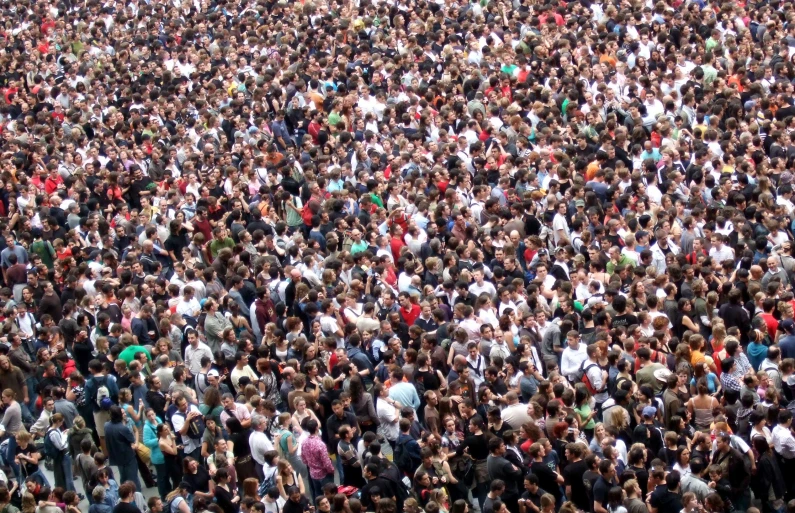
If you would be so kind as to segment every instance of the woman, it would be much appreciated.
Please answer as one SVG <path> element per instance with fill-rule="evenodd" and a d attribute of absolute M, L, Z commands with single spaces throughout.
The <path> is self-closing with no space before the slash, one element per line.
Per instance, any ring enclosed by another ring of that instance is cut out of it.
<path fill-rule="evenodd" d="M 684 446 L 679 446 L 676 451 L 676 461 L 673 466 L 673 470 L 678 471 L 683 479 L 691 474 L 689 462 L 690 462 L 691 452 L 689 448 Z"/>
<path fill-rule="evenodd" d="M 158 447 L 163 456 L 163 467 L 156 466 L 158 478 L 158 487 L 160 487 L 160 482 L 161 476 L 164 476 L 165 482 L 165 488 L 169 489 L 169 484 L 168 480 L 170 479 L 171 483 L 179 483 L 182 479 L 182 469 L 179 463 L 179 450 L 174 435 L 168 425 L 162 423 L 157 425 L 156 432 Z"/>
<path fill-rule="evenodd" d="M 277 465 L 277 471 L 275 479 L 276 485 L 280 495 L 285 501 L 289 499 L 286 490 L 294 486 L 298 487 L 302 495 L 305 495 L 305 487 L 304 482 L 288 461 L 284 460 L 280 460 Z"/>
<path fill-rule="evenodd" d="M 678 316 L 675 322 L 673 322 L 673 334 L 681 340 L 684 332 L 689 330 L 694 333 L 699 333 L 699 329 L 693 320 L 694 315 L 692 302 L 686 298 L 681 298 L 678 302 Z"/>
<path fill-rule="evenodd" d="M 248 478 L 257 478 L 257 473 L 255 467 L 255 463 L 251 455 L 250 447 L 248 442 L 251 432 L 251 428 L 243 428 L 239 420 L 233 416 L 227 419 L 226 425 L 229 436 L 228 444 L 235 458 L 235 466 L 238 481 L 243 481 Z"/>
<path fill-rule="evenodd" d="M 378 417 L 371 394 L 365 391 L 361 377 L 357 375 L 351 378 L 349 391 L 351 398 L 351 407 L 363 432 L 376 432 L 379 421 Z"/>
<path fill-rule="evenodd" d="M 219 391 L 216 387 L 210 386 L 205 390 L 203 403 L 199 405 L 199 410 L 205 418 L 213 418 L 218 426 L 222 425 L 221 422 L 220 416 L 223 411 L 223 406 L 221 400 L 221 396 Z"/>
<path fill-rule="evenodd" d="M 604 424 L 600 422 L 599 423 L 595 423 L 592 432 L 592 436 L 587 437 L 590 439 L 589 450 L 595 454 L 603 457 L 602 450 L 602 441 L 607 435 L 607 433 Z M 576 414 L 576 408 L 575 411 Z"/>
<path fill-rule="evenodd" d="M 758 455 L 756 461 L 756 471 L 751 479 L 751 488 L 756 498 L 762 500 L 762 512 L 769 513 L 780 510 L 782 505 L 781 499 L 783 498 L 787 488 L 776 456 L 767 440 L 763 437 L 758 436 L 751 441 L 755 451 Z"/>
<path fill-rule="evenodd" d="M 213 478 L 215 485 L 214 494 L 216 503 L 224 513 L 237 513 L 239 510 L 239 505 L 240 497 L 236 490 L 230 490 L 229 484 L 230 478 L 227 468 L 219 468 Z"/>
<path fill-rule="evenodd" d="M 188 484 L 188 489 L 191 494 L 193 499 L 201 498 L 209 501 L 213 500 L 215 484 L 211 478 L 207 470 L 204 466 L 199 465 L 197 461 L 191 457 L 185 457 L 183 460 L 183 481 Z"/>
<path fill-rule="evenodd" d="M 720 404 L 717 399 L 709 394 L 709 390 L 706 379 L 700 378 L 696 385 L 697 395 L 691 398 L 686 405 L 688 411 L 693 419 L 696 429 L 706 433 L 709 432 L 711 424 L 714 420 L 713 410 Z"/>
<path fill-rule="evenodd" d="M 148 408 L 145 412 L 146 419 L 143 426 L 143 438 L 142 442 L 150 451 L 150 459 L 157 472 L 157 483 L 158 489 L 161 499 L 165 500 L 165 498 L 171 488 L 168 481 L 170 476 L 165 468 L 165 462 L 163 454 L 160 448 L 157 433 L 157 427 L 160 422 L 152 408 Z"/>
<path fill-rule="evenodd" d="M 575 384 L 575 402 L 576 406 L 572 409 L 577 416 L 579 424 L 582 428 L 588 438 L 590 440 L 593 436 L 596 423 L 594 419 L 596 412 L 592 410 L 590 404 L 591 396 L 586 386 L 582 383 Z"/>
<path fill-rule="evenodd" d="M 258 480 L 255 478 L 247 478 L 242 482 L 243 498 L 244 500 L 248 498 L 254 499 L 256 501 L 260 501 L 262 500 L 259 496 L 258 492 L 259 484 Z"/>
<path fill-rule="evenodd" d="M 754 439 L 760 437 L 765 439 L 768 444 L 772 444 L 772 435 L 770 430 L 767 426 L 767 416 L 762 412 L 755 410 L 750 413 L 749 422 L 751 426 L 749 439 L 753 442 Z"/>
<path fill-rule="evenodd" d="M 281 458 L 290 463 L 293 469 L 297 470 L 303 479 L 308 479 L 308 471 L 305 464 L 301 460 L 298 454 L 299 445 L 295 436 L 291 428 L 292 418 L 289 413 L 285 412 L 279 415 L 278 420 L 279 430 L 274 441 L 274 444 Z"/>
<path fill-rule="evenodd" d="M 91 454 L 95 454 L 96 447 L 93 443 L 93 430 L 87 427 L 84 418 L 78 415 L 73 421 L 73 424 L 69 431 L 68 440 L 70 454 L 74 462 L 77 460 L 78 455 L 82 454 L 81 445 L 83 440 L 88 439 L 92 441 L 92 450 Z M 77 464 L 75 463 L 75 470 Z"/>
<path fill-rule="evenodd" d="M 706 361 L 694 366 L 693 370 L 694 374 L 690 381 L 691 394 L 695 395 L 697 392 L 696 383 L 702 378 L 706 380 L 709 394 L 713 396 L 718 396 L 722 388 L 717 375 L 711 371 L 707 362 Z"/>
<path fill-rule="evenodd" d="M 306 401 L 303 397 L 295 397 L 294 402 L 295 411 L 292 416 L 292 423 L 293 427 L 299 434 L 303 433 L 302 423 L 307 419 L 311 419 L 317 421 L 319 425 L 323 425 L 318 419 L 313 410 L 307 408 Z"/>
<path fill-rule="evenodd" d="M 187 500 L 191 492 L 189 491 L 190 485 L 186 482 L 180 482 L 178 487 L 173 492 L 169 493 L 164 501 L 164 506 L 168 508 L 164 513 L 191 513 L 191 507 Z"/>

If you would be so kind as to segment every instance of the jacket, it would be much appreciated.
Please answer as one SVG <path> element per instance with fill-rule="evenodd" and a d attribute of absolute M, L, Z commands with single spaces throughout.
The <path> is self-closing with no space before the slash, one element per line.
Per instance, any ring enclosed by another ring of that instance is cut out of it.
<path fill-rule="evenodd" d="M 205 320 L 204 328 L 206 337 L 206 343 L 213 352 L 219 350 L 222 342 L 221 338 L 224 330 L 233 327 L 231 323 L 224 315 L 217 311 L 213 316 L 208 315 Z"/>
<path fill-rule="evenodd" d="M 658 275 L 666 273 L 667 266 L 665 262 L 665 254 L 658 244 L 654 244 L 650 249 L 652 256 L 652 265 L 654 265 L 657 271 Z M 668 243 L 668 247 L 674 255 L 678 254 L 680 250 L 669 238 Z"/>
<path fill-rule="evenodd" d="M 150 449 L 151 455 L 151 460 L 152 464 L 157 465 L 165 463 L 164 455 L 159 447 L 159 443 L 156 431 L 156 426 L 147 420 L 144 424 L 143 431 L 143 444 Z"/>

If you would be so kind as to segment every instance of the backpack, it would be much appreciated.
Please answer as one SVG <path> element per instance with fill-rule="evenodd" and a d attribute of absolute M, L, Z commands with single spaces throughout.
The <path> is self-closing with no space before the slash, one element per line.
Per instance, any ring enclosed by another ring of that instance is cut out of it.
<path fill-rule="evenodd" d="M 586 366 L 585 364 L 590 362 L 586 361 L 581 367 L 582 375 L 581 379 L 590 393 L 594 395 L 604 390 L 604 386 L 601 391 L 596 389 L 588 376 L 587 372 L 590 368 L 594 367 L 598 367 L 598 365 L 592 362 Z"/>
<path fill-rule="evenodd" d="M 102 382 L 102 383 L 98 385 L 96 397 L 96 405 L 102 410 L 109 410 L 113 404 L 110 395 L 109 389 L 107 385 L 107 377 L 105 377 Z"/>
<path fill-rule="evenodd" d="M 276 486 L 275 477 L 278 473 L 277 469 L 274 469 L 270 476 L 264 478 L 258 489 L 258 493 L 261 497 L 265 497 L 270 489 Z"/>
<path fill-rule="evenodd" d="M 418 464 L 414 464 L 413 459 L 409 453 L 406 444 L 411 440 L 405 439 L 401 442 L 397 442 L 394 453 L 394 457 L 393 460 L 395 464 L 401 472 L 411 475 L 415 471 Z"/>
<path fill-rule="evenodd" d="M 50 435 L 56 428 L 51 428 L 47 430 L 44 438 L 43 453 L 46 458 L 54 459 L 61 455 L 63 451 L 59 450 L 55 445 L 52 440 Z"/>
<path fill-rule="evenodd" d="M 205 430 L 205 425 L 203 417 L 196 417 L 190 421 L 188 430 L 185 435 L 181 435 L 185 438 L 197 441 L 201 441 Z M 182 416 L 187 421 L 187 413 L 175 412 L 173 416 Z"/>

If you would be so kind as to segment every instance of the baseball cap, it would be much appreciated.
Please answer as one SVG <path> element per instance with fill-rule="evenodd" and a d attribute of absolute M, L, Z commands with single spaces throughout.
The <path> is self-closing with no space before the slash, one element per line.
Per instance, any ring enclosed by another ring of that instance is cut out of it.
<path fill-rule="evenodd" d="M 578 199 L 579 200 L 575 200 L 574 205 L 575 203 L 575 207 L 585 207 L 585 203 L 584 200 Z"/>
<path fill-rule="evenodd" d="M 656 407 L 652 406 L 647 406 L 643 408 L 642 413 L 643 417 L 653 417 L 655 416 L 657 411 Z"/>
<path fill-rule="evenodd" d="M 779 328 L 789 333 L 793 333 L 794 330 L 795 332 L 795 322 L 791 319 L 785 319 L 779 324 Z"/>
<path fill-rule="evenodd" d="M 662 368 L 654 371 L 654 378 L 661 382 L 666 382 L 669 376 L 672 374 L 671 371 L 666 368 Z"/>
<path fill-rule="evenodd" d="M 220 377 L 220 375 L 218 371 L 214 369 L 211 369 L 207 374 L 208 377 Z"/>

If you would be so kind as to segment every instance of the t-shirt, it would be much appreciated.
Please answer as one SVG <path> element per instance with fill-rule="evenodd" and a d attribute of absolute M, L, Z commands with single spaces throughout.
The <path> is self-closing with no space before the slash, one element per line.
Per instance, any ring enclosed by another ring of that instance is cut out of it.
<path fill-rule="evenodd" d="M 556 474 L 545 462 L 535 462 L 534 460 L 530 467 L 532 474 L 536 475 L 539 481 L 538 483 L 540 487 L 546 490 L 556 498 L 556 502 L 560 500 L 560 489 L 556 479 Z"/>
<path fill-rule="evenodd" d="M 37 471 L 39 468 L 38 464 L 31 463 L 27 461 L 22 462 L 22 460 L 20 460 L 23 476 L 28 476 Z M 22 454 L 28 457 L 34 457 L 38 452 L 32 444 L 28 444 L 28 446 L 24 449 L 17 445 L 16 447 L 15 454 L 18 455 Z"/>
<path fill-rule="evenodd" d="M 607 505 L 607 496 L 609 491 L 611 487 L 611 484 L 605 480 L 601 475 L 593 485 L 593 489 L 592 493 L 594 502 L 597 502 L 602 505 L 605 509 Z"/>
<path fill-rule="evenodd" d="M 303 513 L 309 510 L 310 506 L 309 502 L 307 498 L 301 495 L 299 502 L 295 502 L 291 500 L 287 500 L 284 505 L 282 509 L 282 513 Z"/>
<path fill-rule="evenodd" d="M 588 505 L 588 494 L 583 479 L 584 474 L 589 469 L 584 459 L 579 461 L 566 465 L 562 472 L 566 485 L 571 487 L 571 495 L 570 499 L 580 510 L 589 511 L 592 505 Z"/>
<path fill-rule="evenodd" d="M 139 508 L 133 503 L 120 502 L 113 508 L 113 513 L 141 513 Z"/>

